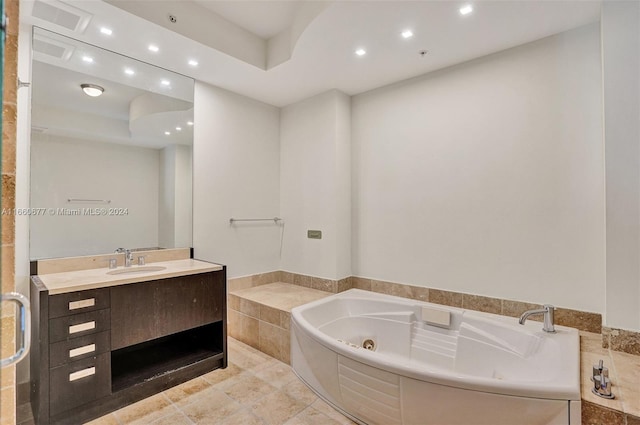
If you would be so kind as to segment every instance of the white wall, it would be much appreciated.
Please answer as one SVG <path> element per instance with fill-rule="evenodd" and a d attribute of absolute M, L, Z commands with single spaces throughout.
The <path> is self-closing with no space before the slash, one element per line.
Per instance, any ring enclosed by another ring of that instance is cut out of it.
<path fill-rule="evenodd" d="M 542 303 L 546 302 L 587 311 L 604 312 L 605 254 L 601 77 L 599 27 L 595 24 L 357 96 L 352 99 L 353 157 L 353 266 L 355 275 L 477 294 Z"/>
<path fill-rule="evenodd" d="M 158 218 L 158 246 L 163 247 L 170 247 L 174 246 L 175 240 L 175 210 L 176 202 L 175 198 L 176 194 L 175 170 L 176 166 L 175 145 L 171 145 L 164 148 L 159 151 L 159 195 Z"/>
<path fill-rule="evenodd" d="M 284 239 L 281 266 L 283 270 L 331 279 L 340 279 L 351 275 L 350 260 L 350 113 L 350 98 L 342 92 L 331 91 L 283 108 L 281 114 L 280 190 L 281 194 L 280 210 L 285 222 Z M 322 240 L 307 239 L 307 230 L 322 230 Z"/>
<path fill-rule="evenodd" d="M 192 211 L 193 189 L 192 147 L 192 146 L 177 145 L 175 148 L 175 185 L 176 189 L 175 200 L 175 219 L 174 224 L 175 228 L 174 247 L 192 247 L 192 223 L 193 215 Z"/>
<path fill-rule="evenodd" d="M 242 223 L 230 226 L 229 218 L 251 218 L 274 217 L 279 214 L 279 114 L 278 108 L 196 81 L 194 101 L 194 148 L 193 157 L 194 175 L 193 198 L 193 244 L 196 258 L 222 263 L 228 266 L 228 277 L 235 277 L 270 271 L 279 269 L 279 261 L 281 238 L 281 228 L 272 222 Z"/>
<path fill-rule="evenodd" d="M 31 144 L 31 208 L 128 208 L 128 214 L 109 216 L 67 216 L 49 213 L 30 217 L 30 255 L 31 259 L 93 254 L 111 252 L 120 246 L 129 248 L 158 246 L 158 190 L 159 156 L 158 150 L 102 143 L 32 135 Z M 68 203 L 67 198 L 102 199 L 111 200 L 111 204 L 81 203 Z"/>
<path fill-rule="evenodd" d="M 606 173 L 607 290 L 607 319 L 607 326 L 640 330 L 640 43 L 640 4 L 636 1 L 603 2 L 602 9 L 602 35 L 604 114 Z"/>

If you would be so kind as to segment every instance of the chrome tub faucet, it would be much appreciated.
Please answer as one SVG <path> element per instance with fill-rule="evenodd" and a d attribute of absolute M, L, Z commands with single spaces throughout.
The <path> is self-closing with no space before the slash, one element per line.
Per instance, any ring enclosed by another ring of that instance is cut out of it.
<path fill-rule="evenodd" d="M 543 314 L 543 331 L 550 333 L 555 333 L 554 320 L 554 313 L 555 307 L 549 304 L 545 304 L 542 309 L 530 310 L 526 311 L 520 316 L 519 320 L 519 324 L 524 325 L 524 324 L 528 317 L 532 315 Z"/>

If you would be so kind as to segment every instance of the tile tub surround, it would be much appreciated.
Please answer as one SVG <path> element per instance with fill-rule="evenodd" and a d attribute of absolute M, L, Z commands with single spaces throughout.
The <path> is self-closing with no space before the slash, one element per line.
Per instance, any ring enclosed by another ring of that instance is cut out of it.
<path fill-rule="evenodd" d="M 239 341 L 229 338 L 229 366 L 225 369 L 219 369 L 92 421 L 90 425 L 148 424 L 163 425 L 203 424 L 234 425 L 354 425 L 354 423 L 321 400 L 296 377 L 289 366 Z"/>
<path fill-rule="evenodd" d="M 229 292 L 239 289 L 245 289 L 278 281 L 308 288 L 334 293 L 340 292 L 354 288 L 455 307 L 514 317 L 519 317 L 524 311 L 541 308 L 543 305 L 524 302 L 442 290 L 433 288 L 377 280 L 353 276 L 338 280 L 333 280 L 283 271 L 275 271 L 268 273 L 233 279 L 229 279 Z M 555 324 L 576 328 L 583 331 L 600 333 L 602 328 L 602 318 L 601 314 L 556 307 L 555 316 Z M 533 316 L 528 320 L 542 321 L 542 316 Z M 639 350 L 640 348 L 640 337 L 637 338 Z"/>
<path fill-rule="evenodd" d="M 640 356 L 619 352 L 601 346 L 603 335 L 581 331 L 581 369 L 582 423 L 589 425 L 640 425 Z M 612 384 L 612 391 L 615 396 L 612 400 L 597 397 L 591 391 L 593 384 L 590 380 L 593 365 L 598 363 L 601 358 L 604 362 L 604 366 L 609 368 L 609 374 Z"/>
<path fill-rule="evenodd" d="M 605 327 L 602 328 L 603 339 L 603 348 L 610 348 L 610 349 L 636 355 L 640 355 L 640 332 L 636 332 L 620 329 Z"/>
<path fill-rule="evenodd" d="M 237 339 L 285 363 L 290 364 L 290 312 L 292 308 L 331 295 L 330 293 L 287 283 L 275 282 L 248 288 L 230 290 L 228 297 L 228 335 Z"/>

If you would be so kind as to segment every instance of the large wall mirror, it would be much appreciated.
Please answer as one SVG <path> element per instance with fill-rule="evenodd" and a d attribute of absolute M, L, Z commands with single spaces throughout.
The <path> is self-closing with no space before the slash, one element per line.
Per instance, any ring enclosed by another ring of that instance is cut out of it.
<path fill-rule="evenodd" d="M 109 253 L 120 247 L 131 249 L 189 247 L 192 241 L 192 158 L 194 81 L 190 78 L 38 28 L 34 28 L 33 43 L 30 222 L 30 258 L 36 259 Z M 89 85 L 87 94 L 82 85 Z"/>

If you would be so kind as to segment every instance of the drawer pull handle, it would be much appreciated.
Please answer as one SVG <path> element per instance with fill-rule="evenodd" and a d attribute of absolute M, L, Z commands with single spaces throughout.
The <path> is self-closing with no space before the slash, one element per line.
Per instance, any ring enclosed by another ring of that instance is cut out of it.
<path fill-rule="evenodd" d="M 93 329 L 95 329 L 96 325 L 96 321 L 89 321 L 91 322 L 80 323 L 82 324 L 73 325 L 69 326 L 69 334 L 73 334 L 76 333 Z"/>
<path fill-rule="evenodd" d="M 80 379 L 86 377 L 90 376 L 95 375 L 96 371 L 95 367 L 92 367 L 85 369 L 75 372 L 69 374 L 69 382 L 72 382 Z"/>
<path fill-rule="evenodd" d="M 69 357 L 71 358 L 84 354 L 93 352 L 97 349 L 95 344 L 90 344 L 88 345 L 69 350 Z"/>
<path fill-rule="evenodd" d="M 76 301 L 69 302 L 69 310 L 74 310 L 82 308 L 90 307 L 95 306 L 95 298 L 91 298 L 87 299 Z"/>

